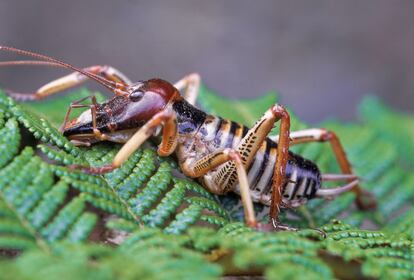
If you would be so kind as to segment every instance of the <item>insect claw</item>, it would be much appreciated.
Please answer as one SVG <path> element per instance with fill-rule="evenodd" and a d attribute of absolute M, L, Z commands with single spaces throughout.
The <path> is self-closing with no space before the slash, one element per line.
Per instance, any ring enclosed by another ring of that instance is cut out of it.
<path fill-rule="evenodd" d="M 295 232 L 299 230 L 296 228 L 291 227 L 281 224 L 277 219 L 273 218 L 271 218 L 271 220 L 274 230 L 279 231 L 279 230 L 288 231 L 295 231 Z"/>
<path fill-rule="evenodd" d="M 328 238 L 327 237 L 327 236 L 326 232 L 320 229 L 316 228 L 313 228 L 311 229 L 319 233 L 323 238 L 324 239 Z"/>
<path fill-rule="evenodd" d="M 253 228 L 258 228 L 259 226 L 259 225 L 256 221 L 252 222 L 250 221 L 248 221 L 246 222 L 249 227 L 255 229 Z"/>
<path fill-rule="evenodd" d="M 301 230 L 297 228 L 296 228 L 281 224 L 277 219 L 272 218 L 271 221 L 271 225 L 273 226 L 273 230 L 276 231 L 286 231 L 297 232 Z M 320 229 L 316 228 L 311 228 L 309 229 L 317 232 L 317 233 L 321 235 L 323 239 L 326 239 L 327 236 L 326 232 Z M 262 230 L 267 228 L 262 226 Z M 267 231 L 269 231 L 268 229 Z"/>

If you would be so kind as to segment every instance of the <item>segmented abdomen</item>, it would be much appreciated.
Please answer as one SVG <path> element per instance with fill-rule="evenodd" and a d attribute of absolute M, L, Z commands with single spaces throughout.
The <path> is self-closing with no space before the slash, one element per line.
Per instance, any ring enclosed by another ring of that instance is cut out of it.
<path fill-rule="evenodd" d="M 315 163 L 300 156 L 290 152 L 287 165 L 284 188 L 282 195 L 284 203 L 292 205 L 304 203 L 306 200 L 314 197 L 321 184 L 320 172 Z M 250 165 L 247 167 L 248 179 L 253 199 L 258 202 L 269 204 L 274 170 L 277 154 L 277 144 L 268 138 L 261 146 Z M 241 140 L 247 133 L 249 129 L 247 127 L 235 122 L 212 116 L 208 116 L 200 128 L 199 132 L 206 144 L 210 146 L 211 150 L 217 149 L 230 148 L 236 149 Z M 234 189 L 237 193 L 238 187 L 237 179 L 233 186 L 226 186 L 226 188 Z"/>

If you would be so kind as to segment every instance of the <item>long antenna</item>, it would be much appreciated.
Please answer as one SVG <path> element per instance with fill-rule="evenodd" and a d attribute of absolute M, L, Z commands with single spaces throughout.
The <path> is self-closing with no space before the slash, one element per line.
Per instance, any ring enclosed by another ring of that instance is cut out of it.
<path fill-rule="evenodd" d="M 0 61 L 0 67 L 17 66 L 29 66 L 27 65 L 36 66 L 42 66 L 59 67 L 67 69 L 66 68 L 68 67 L 62 66 L 62 65 L 55 62 L 36 60 L 15 60 L 11 61 Z M 105 78 L 94 73 L 88 72 L 89 74 L 94 76 L 98 79 L 100 79 L 104 80 Z M 112 86 L 116 88 L 117 84 L 118 83 L 109 80 L 105 80 Z"/>
<path fill-rule="evenodd" d="M 66 69 L 67 67 L 62 66 L 62 65 L 55 62 L 36 60 L 15 60 L 11 61 L 0 61 L 0 67 L 17 66 L 25 66 L 29 65 L 42 66 L 61 67 Z M 94 76 L 99 79 L 105 79 L 105 78 L 94 73 L 88 72 L 89 74 Z M 105 80 L 113 86 L 116 87 L 116 82 L 115 82 L 109 80 Z"/>
<path fill-rule="evenodd" d="M 36 65 L 47 66 L 58 67 L 62 67 L 61 65 L 56 63 L 47 61 L 31 60 L 17 60 L 15 61 L 0 61 L 0 67 L 9 66 L 17 66 Z"/>
<path fill-rule="evenodd" d="M 0 51 L 5 51 L 19 54 L 25 56 L 30 56 L 44 61 L 30 61 L 30 64 L 57 66 L 63 67 L 80 73 L 94 80 L 107 88 L 112 91 L 122 94 L 126 95 L 127 93 L 120 89 L 125 85 L 113 82 L 106 79 L 98 75 L 85 71 L 65 62 L 58 60 L 48 56 L 32 52 L 19 49 L 13 47 L 1 46 L 0 44 Z M 2 66 L 23 64 L 23 62 L 19 63 L 15 63 L 11 62 L 3 62 Z"/>

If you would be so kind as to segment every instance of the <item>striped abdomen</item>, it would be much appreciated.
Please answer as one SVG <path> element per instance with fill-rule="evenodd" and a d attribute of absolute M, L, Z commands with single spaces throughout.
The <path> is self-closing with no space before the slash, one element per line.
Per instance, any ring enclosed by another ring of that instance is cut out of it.
<path fill-rule="evenodd" d="M 314 163 L 290 152 L 286 170 L 286 182 L 284 186 L 283 197 L 284 204 L 295 206 L 306 202 L 306 200 L 314 197 L 321 184 L 320 172 Z M 265 204 L 269 204 L 275 163 L 277 154 L 277 144 L 268 138 L 263 143 L 257 152 L 252 161 L 247 167 L 249 185 L 251 189 L 251 193 L 254 200 Z M 210 116 L 206 116 L 205 120 L 198 131 L 196 138 L 205 145 L 207 151 L 212 152 L 219 149 L 228 148 L 232 148 L 236 149 L 241 140 L 247 133 L 249 129 L 242 125 L 235 122 L 222 119 L 218 117 Z M 232 184 L 230 183 L 222 188 L 238 191 L 237 180 Z"/>

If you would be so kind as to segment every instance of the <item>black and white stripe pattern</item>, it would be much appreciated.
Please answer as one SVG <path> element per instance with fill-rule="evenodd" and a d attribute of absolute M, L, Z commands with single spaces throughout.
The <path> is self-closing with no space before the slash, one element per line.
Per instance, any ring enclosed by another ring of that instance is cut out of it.
<path fill-rule="evenodd" d="M 312 162 L 307 160 L 296 154 L 291 153 L 286 170 L 286 181 L 282 195 L 284 203 L 288 204 L 297 203 L 314 197 L 317 190 L 321 184 L 320 173 L 316 165 Z M 262 145 L 256 154 L 254 159 L 247 170 L 250 189 L 254 200 L 267 204 L 269 203 L 273 177 L 277 154 L 277 144 L 268 138 Z M 207 142 L 212 140 L 215 144 L 215 148 L 232 148 L 236 149 L 241 140 L 248 133 L 248 128 L 235 122 L 221 119 L 213 116 L 214 120 L 207 120 L 200 129 L 203 133 L 203 139 Z M 232 187 L 237 191 L 238 185 Z"/>
<path fill-rule="evenodd" d="M 306 200 L 314 197 L 321 184 L 320 172 L 314 163 L 305 159 L 298 155 L 291 153 L 286 168 L 286 180 L 282 195 L 284 203 L 288 205 L 295 205 L 306 202 Z M 257 152 L 253 160 L 247 168 L 248 180 L 253 200 L 258 202 L 269 204 L 270 200 L 273 176 L 277 155 L 277 144 L 268 138 L 263 143 Z M 198 131 L 193 136 L 206 147 L 205 152 L 212 152 L 226 148 L 232 148 L 236 149 L 244 136 L 248 133 L 249 129 L 241 124 L 218 117 L 208 115 L 200 125 Z M 220 175 L 221 181 L 219 183 L 223 189 L 238 192 L 238 186 L 236 174 L 230 174 L 229 170 L 222 170 Z"/>

